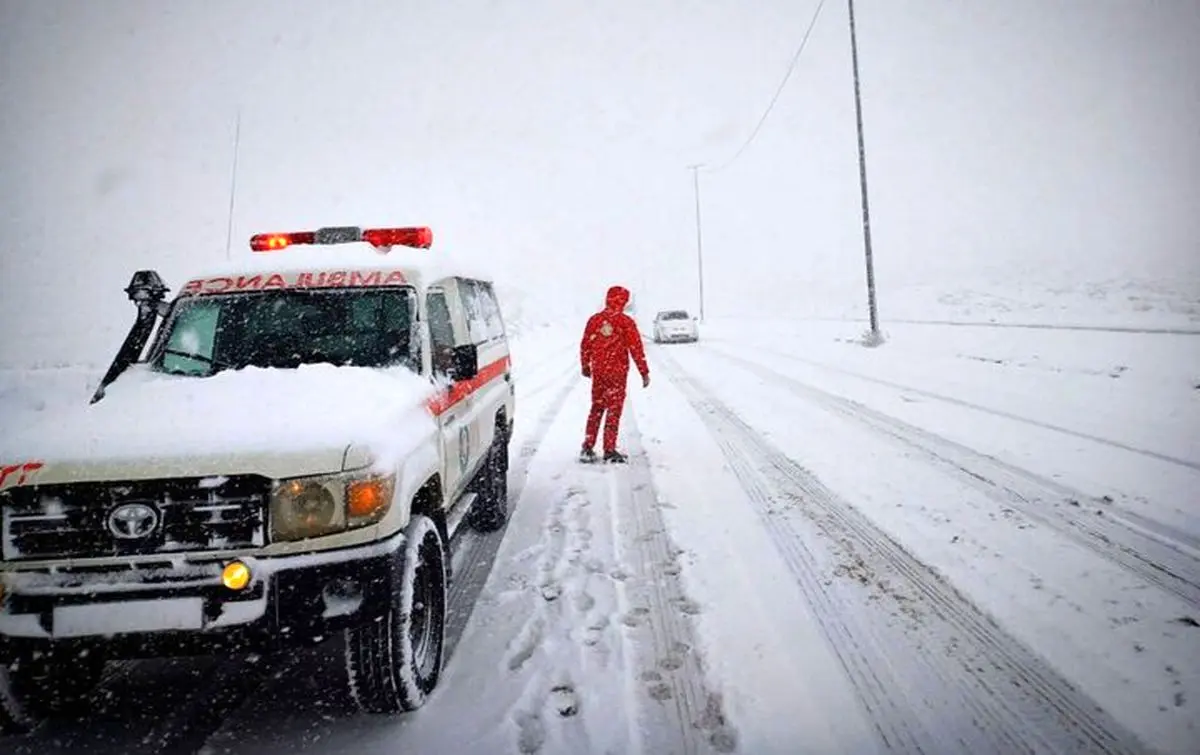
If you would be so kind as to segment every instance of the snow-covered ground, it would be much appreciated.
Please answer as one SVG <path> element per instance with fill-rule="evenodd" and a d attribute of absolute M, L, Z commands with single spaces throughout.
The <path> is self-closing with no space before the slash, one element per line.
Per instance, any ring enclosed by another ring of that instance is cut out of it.
<path fill-rule="evenodd" d="M 578 378 L 575 327 L 526 326 L 514 344 L 519 404 L 512 473 L 513 516 L 505 532 L 484 538 L 469 533 L 458 549 L 450 657 L 440 688 L 421 711 L 397 720 L 348 714 L 341 703 L 339 653 L 331 646 L 309 656 L 197 671 L 186 701 L 158 710 L 146 695 L 183 672 L 137 663 L 110 679 L 90 718 L 54 724 L 12 744 L 12 751 L 148 751 L 149 744 L 190 739 L 178 733 L 226 688 L 242 691 L 194 746 L 207 753 L 340 752 L 570 753 L 795 752 L 1103 752 L 1200 751 L 1200 518 L 1195 491 L 1200 490 L 1200 336 L 887 324 L 888 344 L 872 350 L 859 346 L 860 322 L 707 321 L 700 343 L 648 348 L 654 382 L 645 391 L 632 379 L 622 444 L 633 454 L 629 467 L 585 467 L 575 463 L 587 402 L 586 384 Z M 88 394 L 95 369 L 0 373 L 0 426 Z"/>

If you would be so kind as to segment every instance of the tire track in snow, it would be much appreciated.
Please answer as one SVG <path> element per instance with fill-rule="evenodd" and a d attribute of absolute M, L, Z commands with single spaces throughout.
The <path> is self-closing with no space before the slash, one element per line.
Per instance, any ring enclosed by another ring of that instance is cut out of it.
<path fill-rule="evenodd" d="M 707 348 L 706 352 L 732 363 L 799 396 L 813 400 L 826 409 L 857 422 L 912 449 L 960 481 L 1081 544 L 1107 560 L 1176 595 L 1200 611 L 1200 551 L 1188 536 L 1134 514 L 1118 511 L 1092 496 L 960 444 L 844 397 L 814 387 L 765 366 L 719 350 Z"/>
<path fill-rule="evenodd" d="M 759 345 L 754 348 L 763 352 L 780 356 L 836 373 L 938 401 L 1078 438 L 1200 472 L 1200 462 L 1177 457 L 1048 422 L 985 406 L 969 401 L 879 378 L 812 360 L 773 348 Z M 714 349 L 708 348 L 708 353 L 715 353 Z"/>
<path fill-rule="evenodd" d="M 508 527 L 507 521 L 499 531 L 480 534 L 464 524 L 455 535 L 451 545 L 454 552 L 454 566 L 452 580 L 448 591 L 445 648 L 446 661 L 451 658 L 472 613 L 476 600 L 492 570 L 495 558 Z M 579 378 L 573 371 L 565 382 L 536 419 L 533 429 L 521 445 L 509 471 L 509 511 L 519 504 L 529 473 L 530 466 L 552 424 L 561 412 L 572 391 L 579 385 Z"/>
<path fill-rule="evenodd" d="M 634 413 L 628 411 L 622 419 L 630 458 L 628 467 L 606 467 L 604 473 L 613 475 L 614 494 L 620 522 L 626 525 L 620 548 L 627 553 L 632 571 L 623 589 L 630 607 L 621 621 L 640 642 L 637 651 L 641 659 L 642 707 L 651 723 L 645 745 L 649 753 L 729 753 L 737 750 L 737 733 L 725 717 L 721 695 L 708 687 L 691 617 L 701 612 L 698 604 L 687 596 L 682 583 L 678 549 L 669 537 Z"/>
<path fill-rule="evenodd" d="M 687 376 L 671 356 L 660 354 L 667 371 L 709 429 L 744 487 L 761 521 L 813 605 L 817 619 L 853 683 L 886 748 L 908 752 L 1146 752 L 1147 748 L 1049 667 L 847 503 L 825 488 L 813 475 L 776 449 L 718 399 Z M 792 513 L 798 512 L 821 532 L 820 549 L 841 562 L 834 569 L 824 569 Z M 899 605 L 908 627 L 890 626 L 879 591 Z M 861 587 L 871 589 L 873 594 L 861 595 Z"/>

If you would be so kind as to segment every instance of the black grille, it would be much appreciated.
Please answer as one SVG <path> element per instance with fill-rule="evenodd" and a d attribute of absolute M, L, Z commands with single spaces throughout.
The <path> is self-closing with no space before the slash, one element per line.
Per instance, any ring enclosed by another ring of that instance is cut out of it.
<path fill-rule="evenodd" d="M 18 488 L 1 495 L 3 535 L 2 549 L 4 560 L 101 557 L 222 550 L 264 546 L 265 540 L 265 511 L 271 483 L 267 478 L 249 475 L 225 478 L 197 478 L 73 484 Z M 116 537 L 108 524 L 115 508 L 137 503 L 152 508 L 158 518 L 155 528 L 143 537 Z"/>

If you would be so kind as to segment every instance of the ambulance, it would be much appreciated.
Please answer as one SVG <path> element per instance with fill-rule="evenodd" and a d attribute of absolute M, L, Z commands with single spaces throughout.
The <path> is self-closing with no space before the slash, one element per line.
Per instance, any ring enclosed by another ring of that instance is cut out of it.
<path fill-rule="evenodd" d="M 362 228 L 354 226 L 252 236 L 249 260 L 188 279 L 173 299 L 156 271 L 137 271 L 125 291 L 137 310 L 136 320 L 92 399 L 31 427 L 4 429 L 0 449 L 0 730 L 27 731 L 65 702 L 90 693 L 109 660 L 214 653 L 245 654 L 342 638 L 351 698 L 364 712 L 393 713 L 418 709 L 437 683 L 442 669 L 451 543 L 462 526 L 496 534 L 507 524 L 507 468 L 515 408 L 512 366 L 501 308 L 490 280 L 454 269 L 436 257 L 430 228 Z"/>

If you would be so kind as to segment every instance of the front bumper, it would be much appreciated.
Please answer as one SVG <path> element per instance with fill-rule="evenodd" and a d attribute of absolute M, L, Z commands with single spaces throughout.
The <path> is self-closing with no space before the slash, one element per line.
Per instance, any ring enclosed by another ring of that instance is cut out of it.
<path fill-rule="evenodd" d="M 692 332 L 684 331 L 682 332 L 660 333 L 656 334 L 656 340 L 661 343 L 694 342 L 698 340 L 698 333 Z"/>
<path fill-rule="evenodd" d="M 207 653 L 222 649 L 252 652 L 272 651 L 282 646 L 317 643 L 333 632 L 374 620 L 386 613 L 400 584 L 404 535 L 398 534 L 386 540 L 363 546 L 272 558 L 238 558 L 250 568 L 251 582 L 239 591 L 223 586 L 220 572 L 229 559 L 200 562 L 177 562 L 164 566 L 161 558 L 103 570 L 20 571 L 0 572 L 5 589 L 0 605 L 0 658 L 8 659 L 32 653 L 77 653 L 88 647 L 113 658 L 156 657 Z"/>

